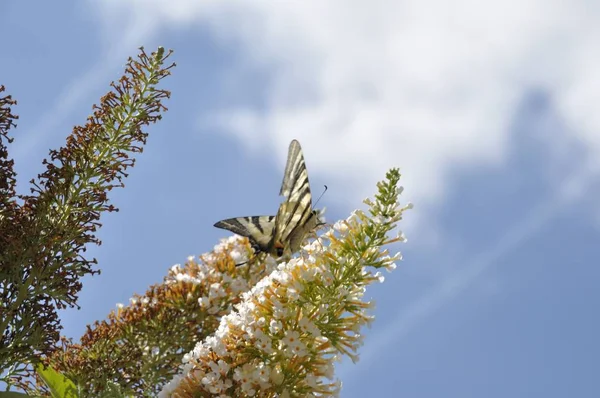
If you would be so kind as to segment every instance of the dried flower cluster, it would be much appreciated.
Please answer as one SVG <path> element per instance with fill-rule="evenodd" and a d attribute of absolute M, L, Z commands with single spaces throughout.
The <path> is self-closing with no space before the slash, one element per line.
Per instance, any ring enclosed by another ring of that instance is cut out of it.
<path fill-rule="evenodd" d="M 366 267 L 394 269 L 400 253 L 390 257 L 381 246 L 404 239 L 401 234 L 391 239 L 386 236 L 401 218 L 403 211 L 412 206 L 400 207 L 398 200 L 400 190 L 396 187 L 400 177 L 398 170 L 392 169 L 387 175 L 387 180 L 378 184 L 379 191 L 374 202 L 366 200 L 370 207 L 370 217 L 358 210 L 346 220 L 338 223 L 318 240 L 305 247 L 301 256 L 282 264 L 244 295 L 234 311 L 223 317 L 216 332 L 199 343 L 184 358 L 185 364 L 181 372 L 161 392 L 160 397 L 300 397 L 337 396 L 341 385 L 333 379 L 333 363 L 344 354 L 356 359 L 356 353 L 362 342 L 361 327 L 373 320 L 367 312 L 371 307 L 371 303 L 362 301 L 366 286 L 376 281 L 384 281 L 379 272 L 374 274 Z"/>
<path fill-rule="evenodd" d="M 91 243 L 100 244 L 95 234 L 100 225 L 99 220 L 102 212 L 117 210 L 109 202 L 107 193 L 116 187 L 121 187 L 128 168 L 135 164 L 132 155 L 141 152 L 147 136 L 141 128 L 159 120 L 166 109 L 161 102 L 170 95 L 167 91 L 156 89 L 156 85 L 171 72 L 162 65 L 169 55 L 161 48 L 150 56 L 142 50 L 137 60 L 129 59 L 124 75 L 101 100 L 84 126 L 76 126 L 63 148 L 50 151 L 50 159 L 42 161 L 47 169 L 31 182 L 32 186 L 30 195 L 15 195 L 15 176 L 6 146 L 8 128 L 15 123 L 9 106 L 14 104 L 10 97 L 0 98 L 0 303 L 0 373 L 6 383 L 20 383 L 27 364 L 36 364 L 42 356 L 51 355 L 59 338 L 60 325 L 56 309 L 76 306 L 77 296 L 82 286 L 80 281 L 83 276 L 100 272 L 92 268 L 97 261 L 84 257 L 86 246 Z"/>

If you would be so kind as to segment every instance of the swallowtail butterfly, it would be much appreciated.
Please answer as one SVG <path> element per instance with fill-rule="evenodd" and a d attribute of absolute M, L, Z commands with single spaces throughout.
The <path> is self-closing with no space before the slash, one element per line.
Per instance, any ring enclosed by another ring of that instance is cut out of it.
<path fill-rule="evenodd" d="M 256 253 L 267 253 L 275 258 L 288 257 L 299 250 L 304 238 L 322 224 L 320 217 L 321 211 L 312 209 L 312 200 L 306 166 L 300 144 L 297 140 L 293 140 L 290 145 L 284 176 L 280 192 L 286 199 L 280 206 L 276 216 L 255 216 L 231 218 L 217 222 L 214 226 L 218 228 L 226 229 L 249 239 Z"/>

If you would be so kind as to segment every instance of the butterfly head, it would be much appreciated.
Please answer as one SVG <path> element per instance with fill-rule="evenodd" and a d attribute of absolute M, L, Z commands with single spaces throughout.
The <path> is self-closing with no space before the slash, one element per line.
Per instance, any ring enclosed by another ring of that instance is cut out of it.
<path fill-rule="evenodd" d="M 314 217 L 316 221 L 316 227 L 322 226 L 326 224 L 325 218 L 324 215 L 326 208 L 324 207 L 321 209 L 313 209 L 312 212 L 312 217 Z"/>

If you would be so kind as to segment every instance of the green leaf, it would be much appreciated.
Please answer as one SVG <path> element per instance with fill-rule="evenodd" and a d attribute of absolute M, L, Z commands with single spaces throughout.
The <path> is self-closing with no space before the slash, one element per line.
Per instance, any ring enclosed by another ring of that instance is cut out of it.
<path fill-rule="evenodd" d="M 45 368 L 41 363 L 36 369 L 38 374 L 43 380 L 49 389 L 53 398 L 77 398 L 78 396 L 76 385 L 69 379 L 65 376 L 50 367 Z"/>

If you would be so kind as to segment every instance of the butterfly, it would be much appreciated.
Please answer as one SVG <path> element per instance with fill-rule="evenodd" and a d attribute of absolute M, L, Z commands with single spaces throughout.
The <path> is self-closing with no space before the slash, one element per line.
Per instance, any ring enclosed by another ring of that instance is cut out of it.
<path fill-rule="evenodd" d="M 319 226 L 325 224 L 320 220 L 321 211 L 312 209 L 312 200 L 307 171 L 300 143 L 296 140 L 292 140 L 289 147 L 287 161 L 280 193 L 285 199 L 279 208 L 276 216 L 259 216 L 239 217 L 222 220 L 214 224 L 215 227 L 225 229 L 248 238 L 254 250 L 256 255 L 263 253 L 269 254 L 275 258 L 288 257 L 299 250 L 306 236 L 312 232 Z"/>

